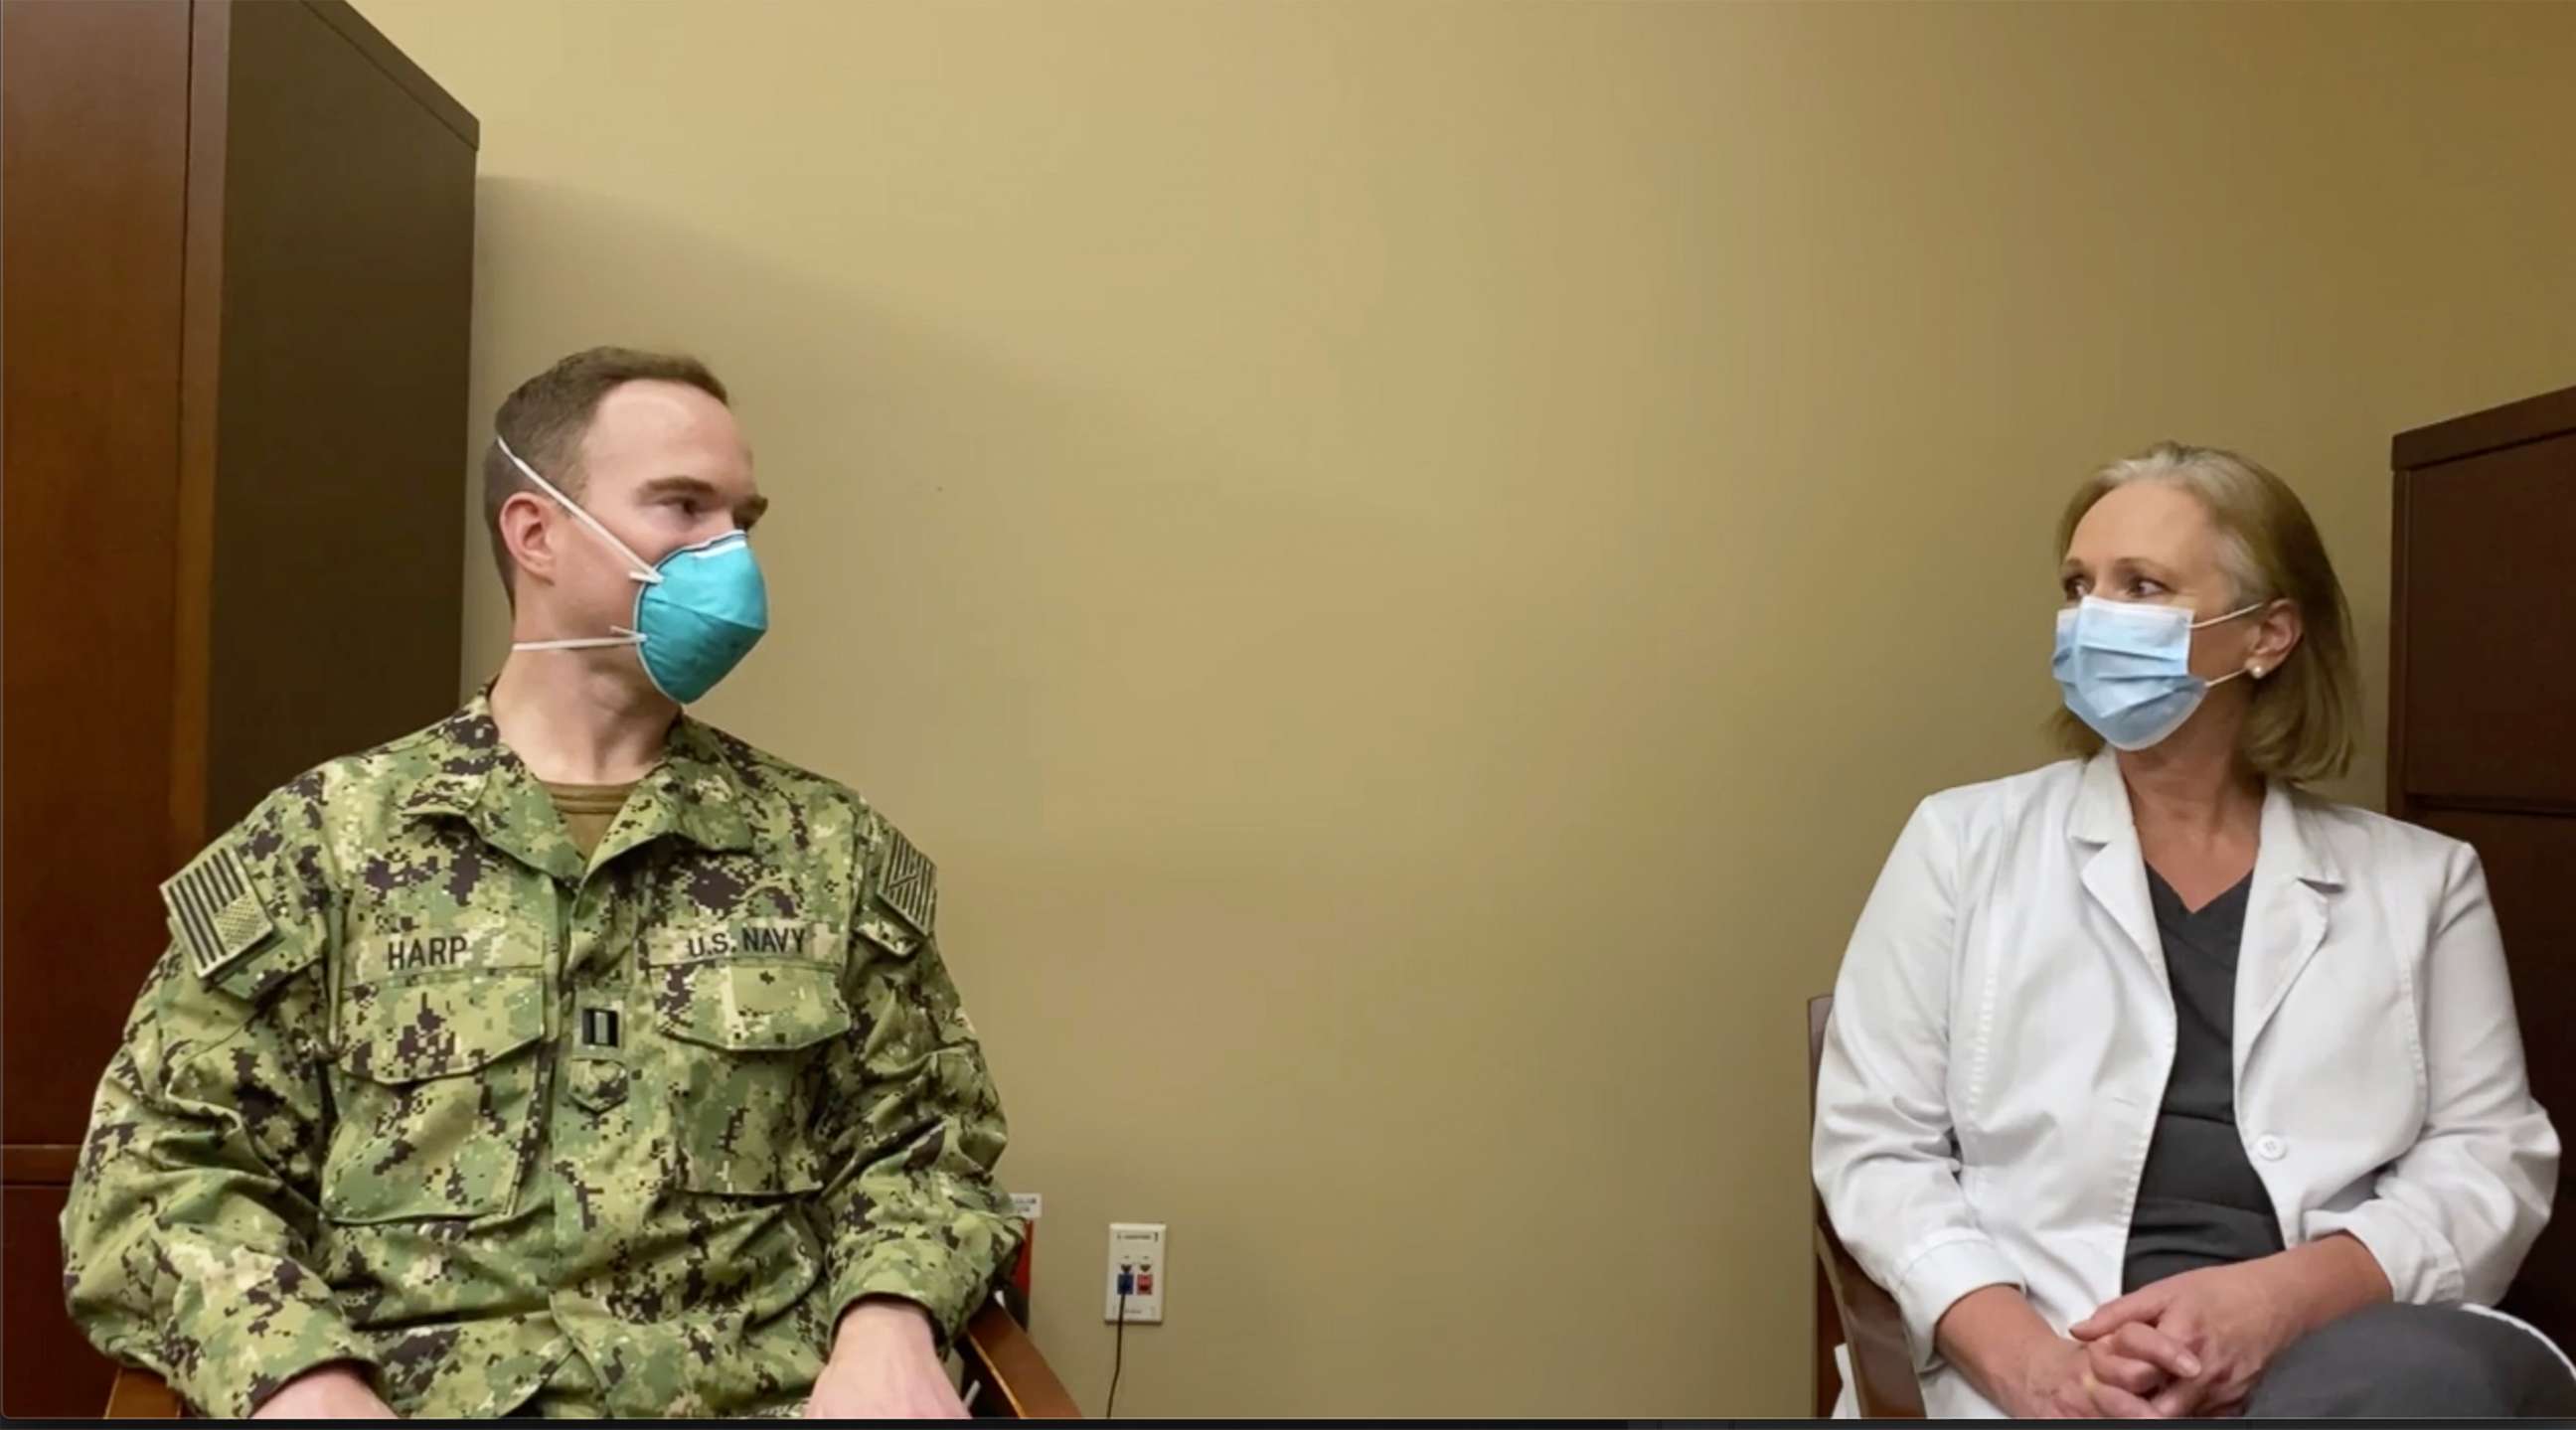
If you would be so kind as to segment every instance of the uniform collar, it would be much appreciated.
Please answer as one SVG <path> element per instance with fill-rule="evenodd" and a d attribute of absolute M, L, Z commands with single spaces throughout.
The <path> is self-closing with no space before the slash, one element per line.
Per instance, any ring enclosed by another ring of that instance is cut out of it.
<path fill-rule="evenodd" d="M 430 772 L 403 803 L 403 814 L 413 818 L 455 817 L 467 821 L 488 842 L 533 867 L 571 882 L 581 879 L 586 863 L 568 836 L 545 788 L 500 737 L 486 691 L 425 734 Z M 676 836 L 711 850 L 747 850 L 752 843 L 738 749 L 712 729 L 682 713 L 667 734 L 663 759 L 643 778 L 588 864 L 594 866 L 662 835 Z"/>
<path fill-rule="evenodd" d="M 641 785 L 651 795 L 647 817 L 652 826 L 631 842 L 640 843 L 663 832 L 674 833 L 710 850 L 747 850 L 753 845 L 752 832 L 744 812 L 749 797 L 740 762 L 741 748 L 710 727 L 683 713 L 676 719 L 666 741 L 664 760 Z M 625 817 L 636 818 L 639 806 L 630 801 Z"/>

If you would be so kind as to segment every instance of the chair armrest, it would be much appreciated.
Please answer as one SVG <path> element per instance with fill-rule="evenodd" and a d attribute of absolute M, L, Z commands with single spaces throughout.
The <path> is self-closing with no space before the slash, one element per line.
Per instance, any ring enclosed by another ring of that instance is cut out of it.
<path fill-rule="evenodd" d="M 969 1322 L 957 1345 L 961 1355 L 969 1362 L 969 1373 L 989 1385 L 1001 1398 L 1007 1418 L 1082 1418 L 1081 1410 L 1015 1318 L 998 1302 L 988 1301 Z"/>
<path fill-rule="evenodd" d="M 1905 1336 L 1901 1312 L 1891 1296 L 1866 1275 L 1835 1234 L 1819 1198 L 1814 1219 L 1815 1251 L 1830 1287 L 1848 1349 L 1859 1413 L 1867 1419 L 1920 1419 L 1925 1415 L 1921 1391 Z"/>
<path fill-rule="evenodd" d="M 160 1377 L 151 1371 L 131 1366 L 119 1366 L 102 1416 L 108 1419 L 187 1419 L 187 1413 L 179 1395 Z"/>

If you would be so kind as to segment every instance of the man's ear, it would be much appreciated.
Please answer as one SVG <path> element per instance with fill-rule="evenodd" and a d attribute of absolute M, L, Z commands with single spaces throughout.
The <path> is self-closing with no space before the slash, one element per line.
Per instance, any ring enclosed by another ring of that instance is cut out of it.
<path fill-rule="evenodd" d="M 2274 602 L 2258 616 L 2254 643 L 2248 655 L 2247 667 L 2257 680 L 2278 670 L 2289 657 L 2304 634 L 2303 617 L 2296 602 L 2285 598 Z"/>
<path fill-rule="evenodd" d="M 551 584 L 561 554 L 555 550 L 556 525 L 549 520 L 548 503 L 536 493 L 522 491 L 507 497 L 499 512 L 499 529 L 520 581 L 531 578 Z"/>

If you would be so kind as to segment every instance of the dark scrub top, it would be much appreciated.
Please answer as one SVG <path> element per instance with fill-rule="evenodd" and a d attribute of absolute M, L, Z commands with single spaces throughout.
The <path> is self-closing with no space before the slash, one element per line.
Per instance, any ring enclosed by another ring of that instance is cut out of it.
<path fill-rule="evenodd" d="M 2182 1272 L 2254 1259 L 2284 1250 L 2275 1210 L 2243 1146 L 2236 1122 L 2232 1035 L 2236 973 L 2251 876 L 2195 911 L 2150 867 L 2147 877 L 2178 1019 L 2174 1060 L 2140 1184 L 2124 1265 L 2123 1292 Z"/>
<path fill-rule="evenodd" d="M 2283 1250 L 2275 1213 L 2239 1137 L 2234 1112 L 2232 1037 L 2235 977 L 2251 877 L 2195 912 L 2150 868 L 2148 881 L 2177 1013 L 2175 1059 L 2144 1169 L 2124 1265 L 2123 1292 L 2185 1271 L 2255 1259 Z M 2454 1306 L 2386 1304 L 2347 1315 L 2293 1344 L 2266 1368 L 2245 1409 L 2251 1417 L 2426 1419 L 2437 1417 L 2576 1416 L 2576 1374 L 2540 1337 L 2523 1328 Z"/>

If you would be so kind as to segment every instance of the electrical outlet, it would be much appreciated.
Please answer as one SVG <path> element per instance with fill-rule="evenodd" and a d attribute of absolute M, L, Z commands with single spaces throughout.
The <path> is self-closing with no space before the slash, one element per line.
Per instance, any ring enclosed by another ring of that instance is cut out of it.
<path fill-rule="evenodd" d="M 1163 1321 L 1163 1302 L 1167 1280 L 1165 1224 L 1113 1223 L 1109 1229 L 1105 1321 L 1133 1324 L 1157 1324 Z"/>

